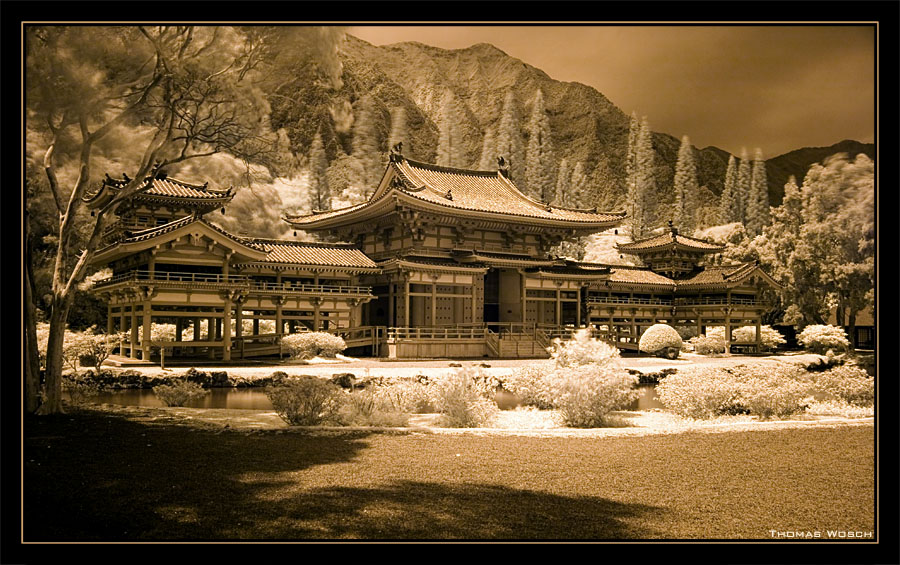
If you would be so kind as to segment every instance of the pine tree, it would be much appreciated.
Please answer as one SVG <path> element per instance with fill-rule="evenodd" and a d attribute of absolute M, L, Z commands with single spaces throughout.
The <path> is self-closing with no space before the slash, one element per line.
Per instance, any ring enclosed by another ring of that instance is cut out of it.
<path fill-rule="evenodd" d="M 366 95 L 359 102 L 357 115 L 354 122 L 351 181 L 341 196 L 343 200 L 352 204 L 366 201 L 374 191 L 383 171 L 380 146 L 375 127 L 374 113 L 375 115 L 374 101 L 371 95 Z"/>
<path fill-rule="evenodd" d="M 547 116 L 542 92 L 539 88 L 536 93 L 531 116 L 527 129 L 529 137 L 526 154 L 526 178 L 528 190 L 527 195 L 536 200 L 547 203 L 552 197 L 552 193 L 554 188 L 552 170 L 553 161 L 550 122 Z"/>
<path fill-rule="evenodd" d="M 578 161 L 572 171 L 567 194 L 566 206 L 573 208 L 583 208 L 587 206 L 589 183 L 583 162 Z"/>
<path fill-rule="evenodd" d="M 513 92 L 509 91 L 505 99 L 501 118 L 496 137 L 496 150 L 498 155 L 503 157 L 509 162 L 511 178 L 523 193 L 528 193 L 527 180 L 524 175 L 525 165 L 525 153 L 521 128 L 521 120 L 518 108 Z"/>
<path fill-rule="evenodd" d="M 497 169 L 497 160 L 498 155 L 496 150 L 494 130 L 489 128 L 484 134 L 483 143 L 479 165 L 479 170 L 489 171 Z"/>
<path fill-rule="evenodd" d="M 654 169 L 654 153 L 652 143 L 652 135 L 647 118 L 643 117 L 635 146 L 634 177 L 633 187 L 629 196 L 629 205 L 631 216 L 631 235 L 633 239 L 642 238 L 649 230 L 649 223 L 652 210 L 650 210 L 648 204 L 649 196 L 655 194 L 656 188 Z"/>
<path fill-rule="evenodd" d="M 633 112 L 630 119 L 628 143 L 625 159 L 626 179 L 626 188 L 627 198 L 630 203 L 632 193 L 634 192 L 636 184 L 637 158 L 637 143 L 640 131 L 640 124 L 636 112 Z"/>
<path fill-rule="evenodd" d="M 567 193 L 571 177 L 571 173 L 567 159 L 563 158 L 559 165 L 555 189 L 554 197 L 550 203 L 557 206 L 564 206 L 566 201 L 566 193 Z"/>
<path fill-rule="evenodd" d="M 736 161 L 733 155 L 729 155 L 729 158 L 724 181 L 724 185 L 720 200 L 720 212 L 719 223 L 723 225 L 737 221 L 739 214 L 736 191 L 737 171 Z"/>
<path fill-rule="evenodd" d="M 674 185 L 675 195 L 675 209 L 673 215 L 673 223 L 682 233 L 691 234 L 695 228 L 694 221 L 694 213 L 696 209 L 696 197 L 699 190 L 695 160 L 689 138 L 686 134 L 682 140 L 675 169 Z"/>
<path fill-rule="evenodd" d="M 403 154 L 410 157 L 413 157 L 412 145 L 408 130 L 406 111 L 404 107 L 396 107 L 391 113 L 391 129 L 388 142 L 388 147 L 390 148 L 401 142 L 403 143 L 402 150 Z"/>
<path fill-rule="evenodd" d="M 746 226 L 747 222 L 750 199 L 750 191 L 751 169 L 749 160 L 746 148 L 742 148 L 741 156 L 737 174 L 735 195 L 735 199 L 738 204 L 739 212 L 737 219 Z"/>
<path fill-rule="evenodd" d="M 770 220 L 770 215 L 767 182 L 765 163 L 762 152 L 760 148 L 756 148 L 754 158 L 751 169 L 751 182 L 750 199 L 753 203 L 752 234 L 756 235 L 760 234 L 765 226 L 769 224 Z"/>
<path fill-rule="evenodd" d="M 460 127 L 463 117 L 453 94 L 448 89 L 442 98 L 439 125 L 440 134 L 437 155 L 437 165 L 452 167 L 462 167 L 463 163 L 463 146 Z"/>
<path fill-rule="evenodd" d="M 310 148 L 309 159 L 309 164 L 311 176 L 311 180 L 309 192 L 309 210 L 331 210 L 331 197 L 326 174 L 327 170 L 328 164 L 320 131 L 317 130 Z"/>

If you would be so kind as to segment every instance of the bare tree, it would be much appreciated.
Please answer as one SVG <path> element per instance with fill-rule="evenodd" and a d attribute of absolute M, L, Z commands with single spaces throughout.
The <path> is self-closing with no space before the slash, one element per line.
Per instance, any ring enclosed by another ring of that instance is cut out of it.
<path fill-rule="evenodd" d="M 26 27 L 26 108 L 29 124 L 26 141 L 45 148 L 41 164 L 59 216 L 58 245 L 51 280 L 48 350 L 43 399 L 37 414 L 62 413 L 61 396 L 62 348 L 67 318 L 78 283 L 84 278 L 111 215 L 143 186 L 145 179 L 168 165 L 225 151 L 246 160 L 260 160 L 274 150 L 274 139 L 267 121 L 267 101 L 251 79 L 260 64 L 262 48 L 267 45 L 263 36 L 228 27 L 158 26 L 98 27 Z M 88 187 L 99 178 L 95 168 L 99 146 L 118 146 L 117 158 L 105 161 L 125 167 L 133 177 L 87 224 L 86 234 L 76 233 L 76 222 Z M 35 406 L 36 398 L 28 398 L 25 405 Z"/>

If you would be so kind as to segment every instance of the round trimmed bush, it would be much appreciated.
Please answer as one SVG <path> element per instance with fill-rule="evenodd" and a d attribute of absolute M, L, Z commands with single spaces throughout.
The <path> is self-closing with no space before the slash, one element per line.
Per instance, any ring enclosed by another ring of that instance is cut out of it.
<path fill-rule="evenodd" d="M 682 346 L 682 341 L 681 337 L 675 329 L 665 324 L 655 324 L 649 328 L 641 335 L 639 343 L 639 349 L 644 352 L 671 359 L 677 358 Z"/>
<path fill-rule="evenodd" d="M 828 350 L 841 351 L 845 351 L 849 348 L 850 344 L 845 332 L 842 328 L 829 325 L 809 325 L 797 337 L 797 341 L 806 349 L 812 352 L 825 354 Z"/>

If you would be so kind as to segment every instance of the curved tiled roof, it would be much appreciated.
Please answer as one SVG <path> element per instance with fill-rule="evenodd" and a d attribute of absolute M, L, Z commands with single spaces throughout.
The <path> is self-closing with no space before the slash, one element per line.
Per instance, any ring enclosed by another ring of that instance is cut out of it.
<path fill-rule="evenodd" d="M 337 217 L 374 206 L 383 201 L 395 191 L 412 199 L 453 210 L 481 212 L 571 224 L 582 224 L 586 227 L 599 224 L 611 225 L 624 219 L 625 213 L 600 213 L 593 210 L 572 209 L 553 206 L 535 201 L 522 194 L 510 180 L 496 171 L 478 171 L 445 167 L 399 158 L 389 164 L 388 171 L 393 170 L 399 182 L 393 183 L 386 190 L 376 191 L 369 201 L 340 209 L 303 216 L 286 216 L 285 220 L 298 226 L 319 222 L 324 219 Z"/>
<path fill-rule="evenodd" d="M 708 266 L 691 278 L 679 281 L 678 288 L 716 287 L 724 287 L 741 280 L 754 271 L 758 270 L 768 279 L 777 285 L 778 283 L 771 279 L 772 278 L 759 268 L 757 263 L 753 262 L 738 265 L 720 266 Z"/>
<path fill-rule="evenodd" d="M 403 190 L 414 197 L 447 207 L 548 219 L 595 223 L 600 222 L 614 222 L 622 219 L 624 214 L 601 213 L 591 210 L 580 210 L 555 207 L 532 200 L 519 191 L 511 181 L 498 172 L 476 171 L 443 167 L 404 159 L 392 164 L 406 180 L 419 190 L 409 189 L 408 185 Z"/>
<path fill-rule="evenodd" d="M 148 177 L 135 193 L 133 197 L 154 197 L 184 199 L 200 201 L 205 205 L 218 205 L 218 202 L 233 199 L 232 189 L 220 190 L 209 188 L 207 182 L 201 185 L 188 183 L 169 177 L 162 178 Z M 100 197 L 108 191 L 116 192 L 125 186 L 131 180 L 107 178 L 98 190 L 93 193 L 84 195 L 84 201 L 89 203 L 104 200 Z"/>
<path fill-rule="evenodd" d="M 268 253 L 267 257 L 256 263 L 301 264 L 323 266 L 348 267 L 368 268 L 377 269 L 377 265 L 360 250 L 351 244 L 335 244 L 315 243 L 287 240 L 279 240 L 254 238 L 250 240 L 254 246 L 260 248 Z"/>
<path fill-rule="evenodd" d="M 643 284 L 669 286 L 674 289 L 676 285 L 676 281 L 652 271 L 647 268 L 610 265 L 611 273 L 609 279 L 610 282 L 633 284 Z"/>
<path fill-rule="evenodd" d="M 635 251 L 642 252 L 677 245 L 697 251 L 706 252 L 715 252 L 724 250 L 726 246 L 711 242 L 678 234 L 673 231 L 669 231 L 663 234 L 630 243 L 616 244 L 616 248 L 621 251 L 630 252 Z"/>

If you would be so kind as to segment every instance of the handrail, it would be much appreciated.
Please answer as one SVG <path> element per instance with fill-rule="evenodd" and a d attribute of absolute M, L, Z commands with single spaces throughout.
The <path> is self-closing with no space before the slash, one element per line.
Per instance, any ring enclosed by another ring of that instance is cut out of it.
<path fill-rule="evenodd" d="M 756 299 L 750 299 L 731 297 L 730 300 L 727 298 L 678 298 L 674 301 L 676 306 L 683 305 L 716 305 L 739 304 L 756 305 L 760 304 L 760 301 Z"/>
<path fill-rule="evenodd" d="M 199 273 L 164 271 L 133 270 L 128 272 L 115 275 L 95 283 L 94 287 L 98 287 L 128 281 L 144 281 L 158 283 L 207 283 L 240 285 L 256 291 L 289 292 L 294 292 L 318 294 L 363 295 L 371 296 L 371 286 L 332 285 L 299 283 L 287 281 L 281 283 L 255 280 L 248 275 L 215 273 Z"/>
<path fill-rule="evenodd" d="M 624 304 L 647 304 L 670 305 L 673 303 L 671 299 L 663 299 L 659 298 L 653 299 L 618 297 L 602 297 L 592 296 L 587 299 L 587 303 L 601 303 Z"/>

